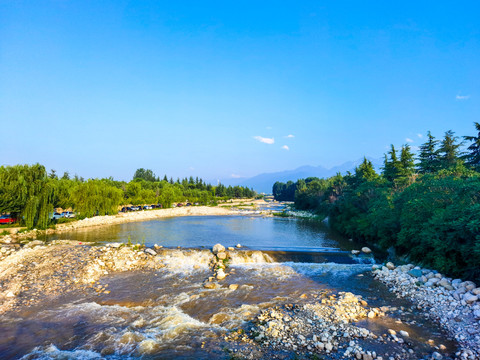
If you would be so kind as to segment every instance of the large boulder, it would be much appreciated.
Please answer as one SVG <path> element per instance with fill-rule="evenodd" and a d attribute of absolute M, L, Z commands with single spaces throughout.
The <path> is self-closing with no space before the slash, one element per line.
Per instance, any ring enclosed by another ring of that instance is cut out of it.
<path fill-rule="evenodd" d="M 408 274 L 413 277 L 417 277 L 418 278 L 422 276 L 423 274 L 421 269 L 412 269 L 408 271 Z"/>
<path fill-rule="evenodd" d="M 220 252 L 225 252 L 225 248 L 224 246 L 220 244 L 217 244 L 213 246 L 212 251 L 214 255 L 215 253 L 215 255 L 219 253 Z"/>

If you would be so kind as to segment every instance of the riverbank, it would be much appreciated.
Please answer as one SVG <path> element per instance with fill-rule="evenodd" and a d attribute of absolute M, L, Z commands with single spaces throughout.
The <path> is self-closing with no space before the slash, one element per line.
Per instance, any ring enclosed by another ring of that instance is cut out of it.
<path fill-rule="evenodd" d="M 114 215 L 99 216 L 78 220 L 56 225 L 54 229 L 49 229 L 42 231 L 35 229 L 28 231 L 0 236 L 0 243 L 15 243 L 27 239 L 36 239 L 42 236 L 66 232 L 74 230 L 102 226 L 115 225 L 125 223 L 146 221 L 170 217 L 197 216 L 227 216 L 244 215 L 271 216 L 271 211 L 263 209 L 259 210 L 260 207 L 265 208 L 272 204 L 262 200 L 244 199 L 221 204 L 218 206 L 189 206 L 133 212 L 121 213 Z"/>
<path fill-rule="evenodd" d="M 480 288 L 473 282 L 449 278 L 436 271 L 420 268 L 410 264 L 396 267 L 393 263 L 388 263 L 384 266 L 374 268 L 375 278 L 384 283 L 400 298 L 407 299 L 417 306 L 417 310 L 441 325 L 460 345 L 460 350 L 456 353 L 457 359 L 480 359 Z"/>

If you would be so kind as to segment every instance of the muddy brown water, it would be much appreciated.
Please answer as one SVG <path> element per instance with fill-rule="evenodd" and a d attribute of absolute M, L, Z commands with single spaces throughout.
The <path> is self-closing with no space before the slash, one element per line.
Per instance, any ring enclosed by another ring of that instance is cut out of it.
<path fill-rule="evenodd" d="M 277 305 L 315 301 L 314 296 L 325 291 L 333 292 L 348 291 L 363 296 L 371 306 L 395 306 L 406 311 L 389 313 L 386 317 L 363 320 L 357 324 L 381 336 L 389 329 L 409 331 L 409 346 L 420 359 L 435 351 L 428 341 L 447 346 L 447 353 L 455 350 L 455 344 L 433 323 L 424 319 L 408 302 L 396 299 L 384 285 L 373 279 L 369 271 L 374 259 L 368 256 L 353 257 L 349 251 L 356 245 L 330 232 L 325 225 L 310 221 L 263 218 L 202 217 L 167 219 L 141 223 L 125 224 L 60 235 L 64 238 L 101 243 L 144 237 L 148 245 L 156 243 L 169 247 L 163 254 L 166 267 L 160 270 L 124 272 L 107 275 L 101 279 L 100 284 L 109 286 L 110 294 L 93 295 L 89 293 L 75 292 L 53 302 L 7 314 L 0 318 L 0 359 L 24 358 L 29 359 L 108 359 L 141 358 L 227 359 L 231 357 L 227 350 L 230 345 L 223 338 L 224 333 L 240 328 L 248 329 L 249 323 L 262 309 Z M 230 275 L 215 289 L 203 289 L 203 282 L 211 273 L 208 264 L 211 252 L 201 247 L 209 247 L 218 242 L 230 247 L 240 243 L 248 247 L 236 252 L 229 264 Z M 373 342 L 364 346 L 380 353 L 391 351 L 398 345 Z M 238 284 L 238 290 L 229 290 L 229 284 Z M 190 249 L 175 249 L 179 245 Z"/>

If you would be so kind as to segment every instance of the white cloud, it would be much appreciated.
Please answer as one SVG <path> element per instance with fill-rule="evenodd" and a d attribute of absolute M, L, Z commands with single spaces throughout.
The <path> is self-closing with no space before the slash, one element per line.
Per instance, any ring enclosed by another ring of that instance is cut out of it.
<path fill-rule="evenodd" d="M 420 138 L 423 138 L 423 135 L 419 133 L 416 135 Z"/>
<path fill-rule="evenodd" d="M 284 137 L 288 138 L 294 138 L 295 136 L 291 134 L 290 134 Z"/>
<path fill-rule="evenodd" d="M 260 142 L 268 144 L 274 144 L 274 138 L 266 138 L 259 136 L 254 136 L 253 138 Z"/>
<path fill-rule="evenodd" d="M 242 178 L 242 176 L 237 174 L 231 174 L 231 178 Z"/>
<path fill-rule="evenodd" d="M 407 141 L 405 142 L 411 143 L 415 142 L 411 139 L 409 138 L 404 139 Z"/>
<path fill-rule="evenodd" d="M 470 95 L 456 95 L 456 100 L 468 100 L 470 97 Z"/>
<path fill-rule="evenodd" d="M 285 145 L 281 147 L 283 148 L 281 149 L 288 150 L 289 150 L 289 147 L 286 145 Z"/>

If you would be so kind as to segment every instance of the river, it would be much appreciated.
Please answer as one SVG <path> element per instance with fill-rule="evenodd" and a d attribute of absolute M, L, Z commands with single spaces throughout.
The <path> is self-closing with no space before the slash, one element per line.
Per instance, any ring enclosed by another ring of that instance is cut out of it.
<path fill-rule="evenodd" d="M 143 358 L 228 359 L 233 357 L 223 336 L 230 331 L 241 328 L 248 330 L 251 320 L 263 309 L 291 303 L 296 304 L 312 302 L 319 293 L 347 291 L 363 297 L 371 307 L 391 306 L 399 309 L 379 318 L 361 320 L 357 325 L 368 329 L 380 337 L 389 329 L 409 331 L 408 352 L 404 358 L 421 359 L 432 352 L 431 343 L 446 345 L 447 353 L 455 350 L 454 345 L 437 326 L 420 316 L 408 302 L 398 300 L 380 283 L 373 279 L 369 271 L 376 260 L 370 255 L 352 255 L 351 250 L 360 246 L 331 232 L 325 224 L 317 221 L 285 218 L 269 218 L 250 216 L 207 217 L 170 218 L 87 229 L 52 236 L 50 240 L 58 238 L 75 240 L 100 245 L 113 242 L 143 243 L 147 246 L 160 245 L 165 249 L 162 254 L 165 267 L 157 271 L 140 271 L 113 273 L 104 276 L 99 283 L 109 286 L 110 294 L 91 295 L 80 293 L 63 297 L 55 302 L 24 310 L 0 320 L 0 357 L 33 359 L 70 358 L 97 359 Z M 242 248 L 234 251 L 228 265 L 230 274 L 218 289 L 204 289 L 203 282 L 210 274 L 211 247 L 217 242 L 231 248 L 241 243 Z M 377 342 L 369 345 L 378 353 L 391 353 L 398 344 Z M 276 356 L 288 358 L 296 356 L 293 352 Z M 239 285 L 235 291 L 229 288 L 231 284 Z"/>

